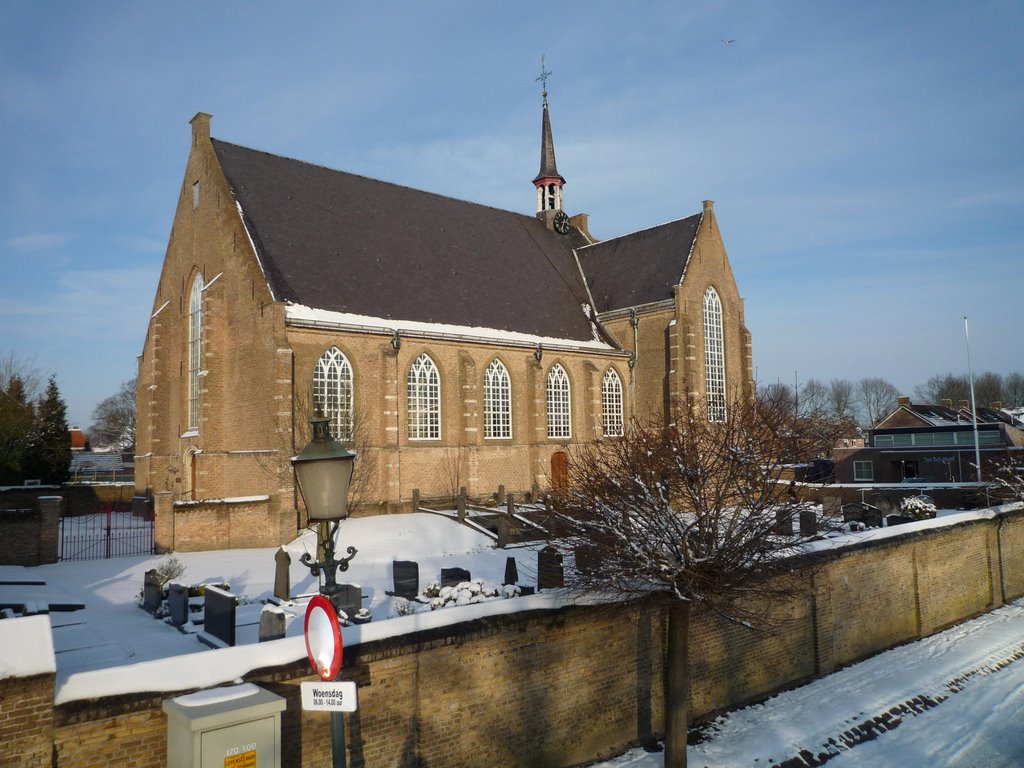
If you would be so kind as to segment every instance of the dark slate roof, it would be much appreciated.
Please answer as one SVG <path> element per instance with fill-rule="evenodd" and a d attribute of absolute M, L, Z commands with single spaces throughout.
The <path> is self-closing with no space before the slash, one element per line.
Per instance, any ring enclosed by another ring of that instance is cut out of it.
<path fill-rule="evenodd" d="M 539 174 L 534 178 L 534 183 L 544 179 L 558 178 L 564 184 L 565 180 L 558 172 L 556 162 L 546 94 L 545 91 L 543 104 L 542 117 L 541 160 Z"/>
<path fill-rule="evenodd" d="M 579 259 L 598 312 L 602 312 L 672 299 L 674 286 L 680 283 L 703 214 L 696 214 L 676 221 L 585 247 L 579 250 Z"/>
<path fill-rule="evenodd" d="M 568 239 L 547 229 L 537 218 L 487 207 L 261 152 L 213 139 L 212 144 L 244 217 L 275 299 L 325 310 L 358 314 L 379 318 L 491 328 L 573 341 L 591 340 L 594 333 L 581 305 L 588 300 Z"/>
<path fill-rule="evenodd" d="M 912 403 L 908 405 L 902 405 L 878 423 L 884 423 L 888 418 L 901 409 L 908 410 L 916 415 L 932 426 L 944 426 L 973 423 L 971 412 L 969 408 L 959 408 L 955 409 L 944 405 L 921 403 Z M 1011 416 L 1000 410 L 987 407 L 977 407 L 977 419 L 979 423 L 1004 423 L 1012 425 L 1013 421 Z M 884 429 L 900 429 L 888 427 Z"/>

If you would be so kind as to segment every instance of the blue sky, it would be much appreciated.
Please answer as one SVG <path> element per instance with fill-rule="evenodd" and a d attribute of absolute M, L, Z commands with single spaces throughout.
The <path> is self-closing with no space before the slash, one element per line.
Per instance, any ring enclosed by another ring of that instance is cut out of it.
<path fill-rule="evenodd" d="M 970 315 L 974 371 L 1024 371 L 1024 5 L 1019 2 L 815 2 L 626 3 L 332 2 L 6 3 L 0 28 L 0 348 L 56 376 L 73 422 L 88 426 L 94 405 L 135 373 L 189 147 L 189 120 L 198 110 L 213 114 L 212 134 L 224 140 L 490 205 L 532 214 L 539 154 L 540 56 L 546 54 L 553 131 L 569 212 L 588 212 L 595 236 L 609 237 L 695 213 L 712 198 L 746 308 L 760 382 L 883 376 L 907 393 L 934 373 L 966 371 L 962 316 Z"/>

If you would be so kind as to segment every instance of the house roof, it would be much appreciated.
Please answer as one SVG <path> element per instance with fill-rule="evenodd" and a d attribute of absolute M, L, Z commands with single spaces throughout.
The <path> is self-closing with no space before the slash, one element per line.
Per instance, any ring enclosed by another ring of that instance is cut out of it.
<path fill-rule="evenodd" d="M 573 256 L 570 239 L 550 231 L 536 218 L 421 191 L 210 139 L 230 186 L 275 299 L 317 309 L 381 318 L 495 329 L 572 341 L 593 341 L 595 331 L 583 309 L 587 294 Z"/>
<path fill-rule="evenodd" d="M 970 409 L 956 409 L 943 405 L 911 403 L 899 405 L 897 409 L 884 418 L 876 425 L 875 429 L 888 429 L 906 427 L 905 423 L 892 426 L 885 426 L 887 422 L 902 411 L 911 414 L 928 426 L 953 426 L 973 423 Z M 1013 425 L 1012 417 L 1000 410 L 986 407 L 977 407 L 977 419 L 979 423 L 1003 423 Z"/>
<path fill-rule="evenodd" d="M 674 298 L 674 285 L 681 283 L 703 214 L 696 214 L 672 222 L 581 248 L 577 253 L 598 313 L 655 302 Z"/>

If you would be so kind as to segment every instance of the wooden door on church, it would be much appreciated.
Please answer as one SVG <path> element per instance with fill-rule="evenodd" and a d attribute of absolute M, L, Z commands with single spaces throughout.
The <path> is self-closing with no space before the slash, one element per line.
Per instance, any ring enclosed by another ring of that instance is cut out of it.
<path fill-rule="evenodd" d="M 560 493 L 566 491 L 569 483 L 568 462 L 568 454 L 564 451 L 556 451 L 551 458 L 551 477 L 553 490 Z"/>

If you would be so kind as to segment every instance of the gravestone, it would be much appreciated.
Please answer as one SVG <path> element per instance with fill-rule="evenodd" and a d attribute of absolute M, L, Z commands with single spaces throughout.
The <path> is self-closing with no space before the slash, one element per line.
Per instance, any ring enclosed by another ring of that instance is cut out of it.
<path fill-rule="evenodd" d="M 915 522 L 914 518 L 900 515 L 890 515 L 886 517 L 886 522 L 887 526 L 891 526 Z"/>
<path fill-rule="evenodd" d="M 882 518 L 883 516 L 881 510 L 874 507 L 867 507 L 863 512 L 860 519 L 867 527 L 882 528 Z"/>
<path fill-rule="evenodd" d="M 291 558 L 283 546 L 278 549 L 275 555 L 276 572 L 275 573 L 274 595 L 281 600 L 286 601 L 290 599 L 290 576 L 289 567 L 291 563 Z"/>
<path fill-rule="evenodd" d="M 510 493 L 507 495 L 506 502 L 506 515 L 510 523 L 514 516 L 515 512 L 514 495 Z"/>
<path fill-rule="evenodd" d="M 286 619 L 284 611 L 280 607 L 269 605 L 265 605 L 260 613 L 259 636 L 259 642 L 280 639 L 285 637 L 286 625 Z"/>
<path fill-rule="evenodd" d="M 467 491 L 465 487 L 460 487 L 457 502 L 457 513 L 460 521 L 464 521 L 466 517 L 467 499 Z"/>
<path fill-rule="evenodd" d="M 814 509 L 802 508 L 799 514 L 800 534 L 804 536 L 811 536 L 817 534 L 818 530 L 818 522 L 816 513 Z"/>
<path fill-rule="evenodd" d="M 143 607 L 152 614 L 161 606 L 163 595 L 162 585 L 155 569 L 152 569 L 145 572 L 144 579 L 143 602 Z"/>
<path fill-rule="evenodd" d="M 413 600 L 419 593 L 419 586 L 418 563 L 414 561 L 395 561 L 393 563 L 393 574 L 394 594 L 399 597 Z"/>
<path fill-rule="evenodd" d="M 235 646 L 236 611 L 235 595 L 211 584 L 205 587 L 205 631 L 230 646 Z"/>
<path fill-rule="evenodd" d="M 547 546 L 538 552 L 538 590 L 547 589 L 564 587 L 563 555 L 553 547 Z"/>
<path fill-rule="evenodd" d="M 333 605 L 339 611 L 343 611 L 346 616 L 351 619 L 362 608 L 362 590 L 361 586 L 352 584 L 340 584 L 337 591 L 330 598 Z"/>
<path fill-rule="evenodd" d="M 507 557 L 506 562 L 504 576 L 503 585 L 517 584 L 519 579 L 517 564 L 515 557 Z"/>
<path fill-rule="evenodd" d="M 776 510 L 776 521 L 774 527 L 774 534 L 782 536 L 791 536 L 793 533 L 792 509 Z"/>
<path fill-rule="evenodd" d="M 511 543 L 511 532 L 509 520 L 507 516 L 499 514 L 497 518 L 497 547 L 504 549 Z"/>
<path fill-rule="evenodd" d="M 500 505 L 505 503 L 505 498 L 506 492 L 505 487 L 502 483 L 498 486 L 498 490 L 496 494 L 496 502 Z"/>
<path fill-rule="evenodd" d="M 182 584 L 172 583 L 168 585 L 168 603 L 171 620 L 175 625 L 180 627 L 185 625 L 189 620 L 189 596 L 188 587 Z"/>
<path fill-rule="evenodd" d="M 588 574 L 592 574 L 598 570 L 600 563 L 600 558 L 598 548 L 592 545 L 578 545 L 574 551 L 576 567 L 581 573 Z"/>
<path fill-rule="evenodd" d="M 471 576 L 470 571 L 462 568 L 441 568 L 441 586 L 456 586 L 461 583 L 471 581 Z"/>
<path fill-rule="evenodd" d="M 420 508 L 420 490 L 417 488 L 413 490 L 412 495 L 412 499 L 411 503 L 413 512 L 418 512 Z"/>

